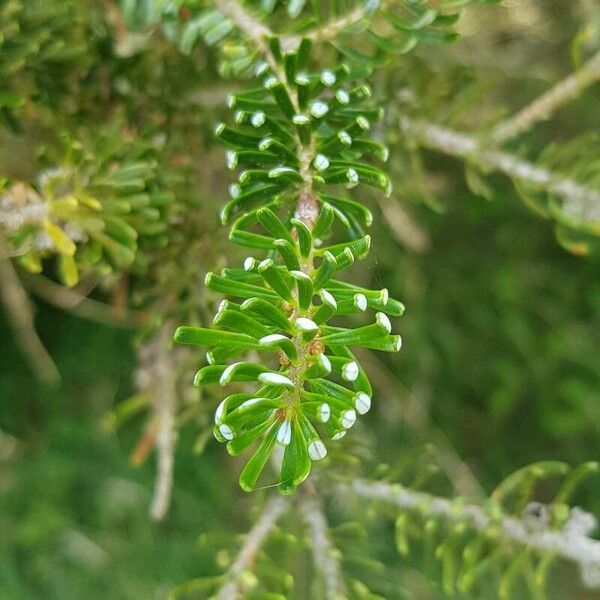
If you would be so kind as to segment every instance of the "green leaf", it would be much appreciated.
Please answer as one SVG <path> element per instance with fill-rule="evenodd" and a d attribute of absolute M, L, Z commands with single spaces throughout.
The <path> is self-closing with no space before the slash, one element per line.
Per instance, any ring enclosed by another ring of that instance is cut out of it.
<path fill-rule="evenodd" d="M 284 84 L 276 79 L 274 76 L 266 80 L 265 85 L 287 118 L 292 119 L 296 111 Z"/>
<path fill-rule="evenodd" d="M 313 282 L 307 274 L 299 270 L 293 270 L 289 272 L 296 281 L 298 296 L 298 303 L 301 310 L 307 310 L 311 306 L 313 293 Z"/>
<path fill-rule="evenodd" d="M 323 395 L 322 401 L 325 401 L 324 398 L 335 399 L 341 400 L 344 404 L 346 406 L 351 403 L 354 397 L 354 393 L 346 388 L 332 381 L 325 379 L 314 379 L 309 382 L 310 387 L 315 393 Z M 319 399 L 306 395 L 309 393 L 301 392 L 303 396 L 309 399 Z"/>
<path fill-rule="evenodd" d="M 339 357 L 353 361 L 358 365 L 359 369 L 358 377 L 353 382 L 353 386 L 355 390 L 364 392 L 370 396 L 372 395 L 372 388 L 367 375 L 354 354 L 346 347 L 342 345 L 333 345 L 329 344 L 328 346 L 332 353 Z"/>
<path fill-rule="evenodd" d="M 393 13 L 388 13 L 389 22 L 396 28 L 407 30 L 417 30 L 432 24 L 438 15 L 437 11 L 433 10 L 419 10 L 415 9 L 413 12 L 417 14 L 417 18 L 411 23 L 393 15 Z"/>
<path fill-rule="evenodd" d="M 215 424 L 219 424 L 222 423 L 227 414 L 242 404 L 242 403 L 255 397 L 255 395 L 248 393 L 235 393 L 224 398 L 218 406 L 215 412 Z"/>
<path fill-rule="evenodd" d="M 308 62 L 310 54 L 312 47 L 312 41 L 308 37 L 303 37 L 300 42 L 297 52 L 297 69 L 300 70 L 304 68 Z"/>
<path fill-rule="evenodd" d="M 61 281 L 68 287 L 73 287 L 79 282 L 79 270 L 75 258 L 72 256 L 64 254 L 60 254 L 58 259 L 59 261 L 59 273 Z"/>
<path fill-rule="evenodd" d="M 362 345 L 377 338 L 388 336 L 391 330 L 391 325 L 387 316 L 382 313 L 377 313 L 376 318 L 376 322 L 373 324 L 353 329 L 340 329 L 336 331 L 320 337 L 319 340 L 326 344 L 346 344 L 350 345 L 355 344 Z"/>
<path fill-rule="evenodd" d="M 208 351 L 206 355 L 208 362 L 212 365 L 225 363 L 227 360 L 245 352 L 246 348 L 223 346 L 217 346 Z"/>
<path fill-rule="evenodd" d="M 370 30 L 368 33 L 370 40 L 378 47 L 389 54 L 396 55 L 402 55 L 407 53 L 415 47 L 418 41 L 417 37 L 413 35 L 403 35 L 399 40 L 386 38 L 378 35 L 374 32 Z"/>
<path fill-rule="evenodd" d="M 296 348 L 291 339 L 281 334 L 275 333 L 276 334 L 271 334 L 264 337 L 259 340 L 261 347 L 270 348 L 277 348 L 284 352 L 289 359 L 295 362 L 298 356 Z"/>
<path fill-rule="evenodd" d="M 315 238 L 321 239 L 329 233 L 334 219 L 334 210 L 328 203 L 322 202 L 318 218 L 314 225 L 312 233 Z"/>
<path fill-rule="evenodd" d="M 263 419 L 263 417 L 271 415 L 273 410 L 281 407 L 283 402 L 281 398 L 274 399 L 268 398 L 255 397 L 244 401 L 236 408 L 224 417 L 223 422 L 227 424 L 234 429 L 241 428 L 246 423 L 255 418 Z M 269 418 L 264 420 L 269 423 Z"/>
<path fill-rule="evenodd" d="M 250 381 L 256 381 L 261 374 L 265 372 L 269 372 L 269 369 L 261 365 L 251 362 L 238 362 L 227 366 L 224 370 L 219 380 L 220 385 L 226 385 L 233 382 Z"/>
<path fill-rule="evenodd" d="M 299 263 L 295 245 L 286 239 L 275 239 L 273 244 L 279 252 L 286 266 L 290 271 L 295 270 L 300 270 L 300 265 Z"/>
<path fill-rule="evenodd" d="M 283 57 L 284 66 L 284 70 L 286 75 L 286 79 L 287 83 L 291 86 L 295 85 L 295 80 L 297 69 L 297 56 L 296 52 L 290 51 L 292 52 L 286 52 Z"/>
<path fill-rule="evenodd" d="M 250 336 L 243 334 L 206 328 L 186 326 L 180 326 L 175 333 L 174 340 L 179 343 L 192 345 L 209 346 L 220 345 L 225 344 L 245 348 L 259 348 L 258 341 Z"/>
<path fill-rule="evenodd" d="M 361 342 L 361 346 L 371 349 L 388 352 L 398 352 L 401 348 L 402 340 L 400 335 L 391 335 L 367 341 Z"/>
<path fill-rule="evenodd" d="M 307 258 L 310 254 L 312 247 L 312 236 L 311 232 L 305 224 L 301 220 L 293 218 L 290 222 L 294 227 L 297 233 L 298 237 L 298 241 L 300 252 L 302 257 Z"/>
<path fill-rule="evenodd" d="M 262 298 L 268 300 L 278 300 L 278 295 L 266 288 L 250 284 L 237 281 L 232 281 L 212 273 L 208 273 L 205 280 L 205 285 L 211 290 L 243 298 Z"/>
<path fill-rule="evenodd" d="M 338 305 L 335 299 L 329 291 L 322 289 L 319 293 L 322 303 L 317 309 L 313 315 L 313 321 L 319 325 L 328 321 L 337 312 Z"/>
<path fill-rule="evenodd" d="M 292 294 L 291 289 L 286 280 L 276 268 L 274 262 L 270 259 L 264 259 L 258 266 L 258 272 L 261 274 L 265 281 L 280 297 L 288 302 L 293 303 L 294 299 Z"/>
<path fill-rule="evenodd" d="M 227 443 L 227 449 L 229 453 L 234 456 L 241 454 L 265 432 L 271 427 L 273 426 L 277 419 L 274 416 L 273 418 L 250 429 Z"/>
<path fill-rule="evenodd" d="M 229 221 L 234 211 L 241 210 L 246 210 L 251 207 L 256 203 L 266 199 L 270 199 L 283 189 L 282 184 L 276 184 L 271 183 L 267 184 L 260 184 L 240 194 L 227 203 L 221 212 L 221 221 L 224 225 Z"/>
<path fill-rule="evenodd" d="M 336 272 L 342 270 L 351 266 L 354 262 L 354 255 L 350 248 L 345 248 L 343 252 L 337 255 L 336 260 Z"/>
<path fill-rule="evenodd" d="M 364 258 L 370 249 L 371 238 L 369 234 L 363 237 L 363 238 L 349 242 L 337 244 L 320 249 L 319 253 L 329 252 L 336 257 L 344 252 L 345 248 L 349 248 L 357 259 Z"/>
<path fill-rule="evenodd" d="M 227 300 L 222 305 L 214 319 L 214 324 L 226 328 L 248 335 L 254 338 L 260 338 L 270 334 L 271 332 L 269 329 L 251 317 L 239 311 L 227 309 Z"/>
<path fill-rule="evenodd" d="M 279 308 L 270 302 L 261 298 L 250 298 L 241 304 L 241 311 L 250 311 L 262 317 L 275 326 L 288 333 L 293 333 L 294 329 L 286 314 Z"/>
<path fill-rule="evenodd" d="M 292 243 L 292 239 L 288 229 L 275 213 L 266 207 L 263 207 L 258 210 L 256 214 L 259 222 L 273 238 L 284 239 L 291 243 Z"/>
<path fill-rule="evenodd" d="M 194 387 L 200 387 L 206 384 L 218 383 L 222 374 L 226 367 L 225 365 L 210 365 L 203 367 L 196 372 L 194 379 Z"/>
<path fill-rule="evenodd" d="M 330 251 L 324 251 L 322 263 L 317 270 L 314 276 L 314 289 L 319 290 L 327 284 L 337 269 L 337 262 L 335 257 Z"/>
<path fill-rule="evenodd" d="M 325 354 L 319 354 L 313 357 L 310 357 L 310 365 L 304 372 L 304 378 L 307 380 L 324 377 L 330 374 L 332 369 L 331 364 L 328 358 Z"/>
<path fill-rule="evenodd" d="M 237 229 L 232 229 L 229 236 L 229 240 L 239 245 L 247 247 L 269 250 L 273 248 L 273 238 L 267 237 L 262 235 L 244 231 Z"/>
<path fill-rule="evenodd" d="M 256 149 L 261 139 L 259 136 L 231 128 L 223 123 L 219 123 L 215 128 L 215 136 L 222 142 L 229 145 L 250 149 Z"/>
<path fill-rule="evenodd" d="M 297 420 L 291 422 L 292 430 L 292 434 L 290 443 L 285 449 L 280 476 L 280 481 L 278 489 L 282 494 L 289 495 L 294 493 L 298 485 L 306 479 L 310 472 L 312 464 L 308 454 L 307 443 Z"/>
<path fill-rule="evenodd" d="M 269 431 L 254 454 L 245 466 L 240 475 L 239 480 L 240 487 L 247 492 L 254 490 L 257 481 L 272 453 L 276 439 L 278 428 L 275 424 Z"/>

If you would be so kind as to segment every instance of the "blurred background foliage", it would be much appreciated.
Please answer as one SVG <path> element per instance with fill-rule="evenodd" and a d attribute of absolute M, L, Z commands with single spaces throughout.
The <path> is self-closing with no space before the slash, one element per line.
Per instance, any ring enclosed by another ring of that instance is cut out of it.
<path fill-rule="evenodd" d="M 140 328 L 96 323 L 36 301 L 37 331 L 62 373 L 60 388 L 35 382 L 4 315 L 0 315 L 0 597 L 9 600 L 90 598 L 164 598 L 173 585 L 215 571 L 220 557 L 197 542 L 200 534 L 219 531 L 223 537 L 247 528 L 253 502 L 237 490 L 237 464 L 211 442 L 200 456 L 193 452 L 198 431 L 194 418 L 179 429 L 172 509 L 163 524 L 150 524 L 147 514 L 154 474 L 153 457 L 137 468 L 130 458 L 145 428 L 145 417 L 138 415 L 116 431 L 106 426 L 106 415 L 135 391 L 136 345 L 154 321 L 177 310 L 201 316 L 208 301 L 200 287 L 203 272 L 242 257 L 229 247 L 216 218 L 230 179 L 212 139 L 212 124 L 224 114 L 223 97 L 237 83 L 220 78 L 213 49 L 199 42 L 185 55 L 152 23 L 131 31 L 115 3 L 62 0 L 4 0 L 1 4 L 0 73 L 4 82 L 0 97 L 0 176 L 34 185 L 43 169 L 64 165 L 65 138 L 98 141 L 98 132 L 114 126 L 114 137 L 134 146 L 152 140 L 151 164 L 173 201 L 173 230 L 185 243 L 153 246 L 126 276 L 135 311 L 153 305 Z M 388 117 L 379 134 L 390 143 L 395 191 L 389 200 L 364 199 L 375 213 L 371 258 L 353 268 L 357 281 L 370 287 L 387 287 L 408 306 L 402 321 L 403 349 L 397 356 L 367 356 L 378 398 L 362 432 L 375 464 L 393 463 L 426 444 L 461 457 L 486 493 L 515 469 L 545 458 L 577 464 L 600 456 L 600 263 L 597 256 L 576 256 L 558 245 L 552 225 L 525 206 L 509 180 L 485 175 L 486 199 L 472 192 L 476 175 L 464 178 L 464 163 L 428 151 L 418 153 L 400 131 L 396 119 L 415 102 L 405 100 L 407 88 L 416 96 L 420 115 L 471 132 L 517 110 L 563 76 L 600 44 L 600 11 L 595 1 L 505 0 L 497 6 L 470 7 L 459 24 L 461 39 L 448 48 L 422 47 L 382 68 L 372 79 L 376 97 L 387 105 Z M 537 157 L 551 140 L 559 144 L 598 129 L 598 84 L 510 146 L 523 157 Z M 404 588 L 416 598 L 439 598 L 441 593 L 394 552 L 390 530 L 380 531 L 373 553 L 395 567 Z M 90 285 L 92 297 L 120 307 L 121 276 L 107 277 Z M 583 485 L 575 500 L 593 513 L 600 514 L 597 478 Z M 552 598 L 589 598 L 568 575 L 569 592 L 557 585 L 549 591 Z M 60 268 L 51 259 L 45 270 L 50 278 L 61 278 Z M 174 257 L 170 248 L 185 249 Z"/>

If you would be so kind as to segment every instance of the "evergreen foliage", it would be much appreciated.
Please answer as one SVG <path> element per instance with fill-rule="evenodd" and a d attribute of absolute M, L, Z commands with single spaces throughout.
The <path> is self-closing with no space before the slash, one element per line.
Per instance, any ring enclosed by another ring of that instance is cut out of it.
<path fill-rule="evenodd" d="M 224 471 L 236 472 L 252 525 L 243 540 L 230 534 L 220 513 L 216 532 L 199 536 L 202 567 L 167 577 L 171 598 L 405 598 L 427 589 L 430 597 L 497 598 L 574 597 L 600 587 L 600 543 L 594 536 L 596 517 L 575 504 L 580 498 L 597 510 L 594 422 L 597 411 L 597 264 L 600 211 L 596 142 L 591 115 L 565 117 L 568 133 L 578 119 L 589 124 L 565 142 L 539 124 L 586 93 L 600 78 L 600 12 L 582 1 L 583 26 L 572 42 L 573 72 L 518 111 L 512 97 L 481 93 L 499 82 L 474 78 L 454 45 L 465 18 L 478 37 L 520 34 L 488 20 L 501 13 L 494 0 L 404 0 L 315 2 L 267 0 L 131 0 L 95 2 L 6 0 L 0 7 L 0 299 L 16 340 L 61 414 L 54 361 L 35 326 L 28 292 L 87 319 L 132 328 L 138 348 L 134 390 L 103 417 L 103 431 L 120 434 L 136 467 L 155 451 L 155 486 L 149 514 L 164 520 L 183 468 L 196 485 L 187 501 L 176 496 L 172 518 L 190 529 L 189 510 L 235 513 L 237 489 L 223 490 Z M 60 502 L 79 486 L 92 496 L 93 483 L 66 471 L 48 498 L 36 488 L 23 507 L 25 526 L 9 522 L 10 543 L 30 556 L 35 586 L 0 580 L 0 593 L 24 599 L 42 588 L 60 597 L 61 583 L 42 574 L 44 564 L 67 569 L 59 557 L 48 561 L 37 546 L 60 540 L 65 553 L 106 574 L 107 556 L 83 536 L 62 534 L 63 527 L 96 526 L 93 516 L 69 514 L 59 521 Z M 12 507 L 31 485 L 27 458 L 25 468 L 0 503 Z M 524 205 L 506 216 L 496 200 L 511 193 L 496 173 L 509 177 Z M 68 369 L 89 376 L 97 356 L 73 334 L 82 356 Z M 118 574 L 113 595 L 134 598 L 150 595 L 137 577 L 133 592 Z M 549 245 L 536 218 L 552 221 L 559 244 L 573 256 Z M 481 487 L 459 455 L 482 457 Z M 242 465 L 209 449 L 213 434 L 232 456 L 247 455 Z M 487 274 L 499 251 L 511 256 L 511 266 Z M 13 436 L 0 433 L 0 456 L 12 456 Z M 85 577 L 68 588 L 82 597 L 94 586 Z M 395 323 L 416 348 L 394 359 L 402 344 Z M 215 234 L 217 218 L 229 228 L 229 244 Z M 221 151 L 237 180 L 224 182 Z M 9 401 L 0 416 L 10 424 L 17 400 Z M 498 103 L 512 105 L 510 116 L 499 120 Z M 117 537 L 111 515 L 97 518 Z M 549 254 L 568 266 L 545 266 Z M 411 404 L 399 417 L 399 395 Z M 492 257 L 484 241 L 497 235 Z M 21 397 L 3 372 L 13 398 Z M 525 240 L 517 221 L 533 232 Z M 470 193 L 481 203 L 463 206 Z M 550 16 L 555 5 L 534 9 Z M 135 535 L 147 530 L 134 518 Z M 1 551 L 13 563 L 11 545 Z M 549 364 L 535 361 L 549 351 Z"/>

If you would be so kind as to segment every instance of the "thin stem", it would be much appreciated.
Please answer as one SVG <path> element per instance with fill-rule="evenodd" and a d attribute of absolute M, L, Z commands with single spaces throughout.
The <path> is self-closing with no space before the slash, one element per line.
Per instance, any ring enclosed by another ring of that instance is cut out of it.
<path fill-rule="evenodd" d="M 340 600 L 347 597 L 347 591 L 343 579 L 339 560 L 340 552 L 333 545 L 328 535 L 328 524 L 321 505 L 318 499 L 313 497 L 307 497 L 302 500 L 300 506 L 303 518 L 308 528 L 315 568 L 322 578 L 325 590 L 325 599 L 330 600 Z"/>
<path fill-rule="evenodd" d="M 398 395 L 407 398 L 402 415 L 408 424 L 421 438 L 425 442 L 433 445 L 433 454 L 436 461 L 453 485 L 456 492 L 463 496 L 474 497 L 483 497 L 484 493 L 482 488 L 469 466 L 463 461 L 456 450 L 440 428 L 435 425 L 428 414 L 426 396 L 426 385 L 417 383 L 409 389 L 379 360 L 372 350 L 359 350 L 357 353 L 362 363 L 378 382 L 383 401 L 387 398 L 392 402 L 389 406 L 398 405 Z"/>
<path fill-rule="evenodd" d="M 171 341 L 172 333 L 175 327 L 173 322 L 165 321 L 156 335 L 152 340 L 140 348 L 139 358 L 143 375 L 140 379 L 146 379 L 144 388 L 151 394 L 153 414 L 156 424 L 155 446 L 157 457 L 157 465 L 154 492 L 150 510 L 151 517 L 156 521 L 162 520 L 167 513 L 170 503 L 173 481 L 174 457 L 176 437 L 175 415 L 176 407 L 176 372 L 175 356 L 171 351 Z"/>
<path fill-rule="evenodd" d="M 408 210 L 398 202 L 394 202 L 387 198 L 378 198 L 378 204 L 385 218 L 385 222 L 393 234 L 396 239 L 401 245 L 418 254 L 423 254 L 429 251 L 431 247 L 431 241 L 426 231 L 417 224 Z"/>
<path fill-rule="evenodd" d="M 58 370 L 51 357 L 41 341 L 36 331 L 30 301 L 10 260 L 5 256 L 3 239 L 0 239 L 0 299 L 5 307 L 9 321 L 15 333 L 17 340 L 38 378 L 46 383 L 55 384 L 60 378 Z"/>
<path fill-rule="evenodd" d="M 226 582 L 218 591 L 214 597 L 218 600 L 235 600 L 241 597 L 244 591 L 244 586 L 241 580 L 244 573 L 251 569 L 259 552 L 276 524 L 288 507 L 288 503 L 281 497 L 277 496 L 270 499 L 265 506 L 258 520 L 248 533 L 241 549 L 225 576 Z"/>
<path fill-rule="evenodd" d="M 488 149 L 475 138 L 465 134 L 423 121 L 415 121 L 404 116 L 400 121 L 400 128 L 423 146 L 470 162 L 483 168 L 499 171 L 520 182 L 535 186 L 559 197 L 564 201 L 563 210 L 571 217 L 586 221 L 600 221 L 600 190 L 586 186 L 574 180 L 528 162 L 506 152 Z"/>
<path fill-rule="evenodd" d="M 323 25 L 323 26 L 306 34 L 306 37 L 310 38 L 313 42 L 325 42 L 336 39 L 341 32 L 347 28 L 359 22 L 370 14 L 362 7 L 358 7 L 346 15 Z"/>
<path fill-rule="evenodd" d="M 588 536 L 596 525 L 594 517 L 578 508 L 574 508 L 568 521 L 562 529 L 552 529 L 543 524 L 531 524 L 527 520 L 508 516 L 503 517 L 500 523 L 499 534 L 506 540 L 532 549 L 538 552 L 554 554 L 578 565 L 585 583 L 598 585 L 600 582 L 593 580 L 593 573 L 600 570 L 600 541 Z M 460 506 L 448 499 L 434 496 L 387 483 L 358 479 L 348 484 L 339 484 L 337 490 L 343 493 L 350 493 L 364 500 L 380 501 L 404 510 L 418 510 L 426 517 L 442 518 L 452 522 L 468 521 L 477 531 L 484 532 L 497 524 L 482 507 L 475 505 Z"/>
<path fill-rule="evenodd" d="M 491 139 L 498 144 L 503 144 L 529 130 L 539 121 L 549 119 L 558 108 L 578 97 L 582 91 L 600 79 L 600 52 L 597 52 L 578 70 L 558 83 L 512 117 L 505 121 L 498 124 L 491 132 Z"/>
<path fill-rule="evenodd" d="M 233 21 L 236 25 L 247 37 L 251 39 L 259 51 L 272 67 L 274 66 L 266 43 L 266 38 L 273 35 L 273 31 L 247 11 L 242 5 L 234 0 L 216 0 L 215 4 L 218 10 Z M 308 32 L 302 36 L 310 39 L 314 42 L 325 42 L 335 39 L 345 29 L 359 22 L 370 13 L 362 7 L 358 7 L 346 15 L 327 23 L 320 27 Z M 296 48 L 301 40 L 301 36 L 293 35 L 283 35 L 279 38 L 284 49 L 289 50 Z"/>
<path fill-rule="evenodd" d="M 23 275 L 25 284 L 33 293 L 47 302 L 72 313 L 82 318 L 113 327 L 123 327 L 132 328 L 140 326 L 144 321 L 144 314 L 124 308 L 116 308 L 108 304 L 88 298 L 74 289 L 67 288 L 40 275 L 31 275 L 26 273 Z"/>

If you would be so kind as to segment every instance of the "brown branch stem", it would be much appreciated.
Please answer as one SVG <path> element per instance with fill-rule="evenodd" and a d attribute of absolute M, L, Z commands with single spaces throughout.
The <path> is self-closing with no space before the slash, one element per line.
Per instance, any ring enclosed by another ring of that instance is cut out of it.
<path fill-rule="evenodd" d="M 35 327 L 31 304 L 11 261 L 4 255 L 4 244 L 0 238 L 0 299 L 4 305 L 9 322 L 15 333 L 17 341 L 28 360 L 37 377 L 42 381 L 49 384 L 55 384 L 60 378 L 58 370 L 51 357 L 38 336 Z"/>

